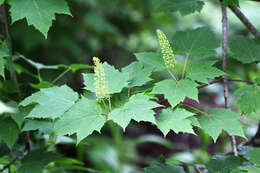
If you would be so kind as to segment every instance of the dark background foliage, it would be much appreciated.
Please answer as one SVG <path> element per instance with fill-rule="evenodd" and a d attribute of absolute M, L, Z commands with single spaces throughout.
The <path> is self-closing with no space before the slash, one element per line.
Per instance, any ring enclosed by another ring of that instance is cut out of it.
<path fill-rule="evenodd" d="M 194 29 L 201 26 L 209 26 L 221 39 L 221 14 L 218 2 L 208 0 L 202 11 L 185 16 L 180 15 L 180 13 L 151 13 L 149 0 L 133 0 L 129 1 L 123 0 L 69 0 L 68 2 L 73 17 L 65 15 L 57 15 L 49 32 L 47 39 L 37 30 L 33 26 L 28 26 L 26 20 L 17 21 L 9 27 L 13 51 L 18 54 L 22 54 L 25 58 L 47 65 L 92 64 L 92 57 L 97 56 L 103 61 L 107 61 L 119 69 L 129 64 L 136 59 L 133 53 L 159 50 L 158 42 L 156 36 L 156 29 L 160 28 L 171 38 L 176 31 Z M 148 123 L 139 123 L 133 122 L 127 127 L 125 132 L 120 128 L 114 125 L 114 133 L 107 126 L 102 129 L 102 134 L 95 133 L 89 137 L 76 147 L 70 137 L 59 138 L 60 143 L 55 146 L 59 154 L 78 160 L 78 165 L 94 168 L 106 172 L 137 172 L 163 154 L 172 164 L 180 160 L 184 163 L 203 163 L 209 159 L 211 155 L 231 152 L 230 138 L 223 134 L 215 144 L 203 130 L 195 129 L 201 135 L 175 134 L 172 130 L 164 140 L 162 133 L 154 126 Z M 39 90 L 31 84 L 38 84 L 37 70 L 24 59 L 17 59 L 15 69 L 21 72 L 17 77 L 19 84 L 9 81 L 0 81 L 0 98 L 4 101 L 19 101 Z M 223 107 L 223 89 L 220 84 L 216 84 L 202 90 L 199 95 L 200 104 L 188 100 L 184 102 L 199 108 Z M 259 74 L 255 73 L 256 65 L 244 65 L 233 59 L 228 59 L 228 71 L 232 78 L 252 79 Z M 83 83 L 81 73 L 90 70 L 80 70 L 75 73 L 69 72 L 55 83 L 59 85 L 66 83 L 76 91 L 82 93 Z M 253 38 L 248 31 L 232 13 L 228 10 L 229 24 L 229 38 L 239 35 Z M 258 13 L 260 6 L 257 2 L 243 1 L 239 5 L 243 11 L 260 30 L 260 22 Z M 29 136 L 33 145 L 40 146 L 45 142 L 45 136 L 36 131 L 21 135 L 15 151 L 11 151 L 11 155 L 19 155 L 25 139 Z M 245 133 L 249 138 L 254 136 L 258 128 L 257 123 L 260 119 L 259 113 L 245 119 Z M 51 82 L 64 71 L 64 68 L 39 70 L 43 81 Z M 0 163 L 5 154 L 10 152 L 5 145 L 0 144 Z M 168 102 L 160 97 L 160 103 L 165 106 L 169 106 Z M 194 168 L 186 164 L 186 171 L 194 172 Z M 63 160 L 59 165 L 65 165 L 73 162 Z M 238 85 L 230 84 L 231 91 Z M 243 139 L 238 138 L 238 143 L 243 142 Z M 217 59 L 221 56 L 219 49 Z M 217 67 L 221 67 L 221 63 L 217 63 Z M 9 72 L 6 78 L 10 77 Z M 11 19 L 8 17 L 9 24 Z"/>

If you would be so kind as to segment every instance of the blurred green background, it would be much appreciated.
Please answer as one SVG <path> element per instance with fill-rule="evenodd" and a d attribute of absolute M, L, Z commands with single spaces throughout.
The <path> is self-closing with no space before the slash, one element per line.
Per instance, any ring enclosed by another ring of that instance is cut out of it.
<path fill-rule="evenodd" d="M 120 69 L 135 60 L 134 52 L 157 51 L 159 48 L 156 33 L 158 28 L 164 31 L 170 39 L 176 31 L 193 29 L 202 26 L 209 26 L 221 39 L 221 15 L 219 3 L 213 0 L 207 0 L 201 12 L 185 16 L 178 13 L 150 13 L 149 0 L 67 0 L 73 17 L 65 15 L 57 15 L 49 32 L 47 39 L 38 31 L 23 20 L 16 22 L 10 26 L 10 34 L 12 39 L 13 51 L 21 54 L 28 59 L 47 65 L 69 64 L 92 64 L 92 57 L 97 56 L 103 61 L 107 61 Z M 110 124 L 115 129 L 113 138 L 109 129 L 104 127 L 101 135 L 96 133 L 76 147 L 72 138 L 66 137 L 58 138 L 57 150 L 68 157 L 77 159 L 76 166 L 84 165 L 110 173 L 120 173 L 137 172 L 142 168 L 161 155 L 167 156 L 169 162 L 176 163 L 179 159 L 185 163 L 202 163 L 210 158 L 210 154 L 231 151 L 230 139 L 226 136 L 222 136 L 215 145 L 210 138 L 202 130 L 199 136 L 169 133 L 166 139 L 163 138 L 161 132 L 150 124 L 133 122 L 124 132 L 114 124 Z M 20 59 L 16 61 L 16 70 L 22 71 L 18 78 L 23 98 L 38 90 L 29 83 L 38 84 L 38 79 L 31 77 L 38 72 L 24 60 Z M 217 84 L 201 91 L 200 100 L 202 106 L 211 107 L 220 107 L 223 103 L 223 87 Z M 242 65 L 234 60 L 229 60 L 231 77 L 249 79 L 255 75 L 253 65 Z M 249 1 L 241 1 L 240 6 L 245 15 L 260 29 L 259 11 L 260 3 Z M 229 39 L 235 35 L 252 36 L 232 12 L 228 9 Z M 78 71 L 75 73 L 69 72 L 60 79 L 57 84 L 67 84 L 80 93 L 83 85 L 80 73 L 85 71 Z M 58 69 L 44 69 L 40 71 L 41 78 L 45 81 L 51 82 L 64 71 L 63 67 Z M 251 119 L 245 119 L 245 132 L 248 137 L 253 137 L 257 129 L 256 120 L 260 119 L 260 114 Z M 8 98 L 13 96 L 17 93 L 15 84 L 5 84 L 1 83 L 1 93 L 5 96 L 3 86 L 8 88 Z M 46 136 L 34 133 L 33 140 L 44 140 Z M 62 160 L 62 164 L 75 162 Z M 186 170 L 194 171 L 192 167 L 187 166 Z M 222 51 L 218 49 L 219 56 Z"/>

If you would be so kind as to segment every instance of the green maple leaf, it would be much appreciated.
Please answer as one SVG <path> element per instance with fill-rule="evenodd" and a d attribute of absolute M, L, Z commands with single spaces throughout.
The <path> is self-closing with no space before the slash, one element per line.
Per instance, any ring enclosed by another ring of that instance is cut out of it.
<path fill-rule="evenodd" d="M 8 118 L 0 117 L 0 128 L 1 126 L 0 135 L 0 139 L 2 139 L 7 145 L 10 149 L 11 149 L 18 137 L 19 133 L 19 128 L 15 122 L 9 117 Z"/>
<path fill-rule="evenodd" d="M 124 73 L 122 73 L 117 70 L 112 66 L 105 62 L 103 65 L 105 73 L 105 77 L 107 88 L 109 94 L 120 93 L 123 88 L 128 86 L 128 74 Z M 83 74 L 85 89 L 90 91 L 95 92 L 95 84 L 94 86 L 95 81 L 94 79 L 95 77 L 93 73 L 89 74 Z"/>
<path fill-rule="evenodd" d="M 9 0 L 8 2 L 11 6 L 10 10 L 11 14 L 12 22 L 13 23 L 24 18 L 26 18 L 28 25 L 32 25 L 42 33 L 47 39 L 47 35 L 48 31 L 52 24 L 52 20 L 56 19 L 55 18 L 55 14 L 64 14 L 71 15 L 69 8 L 65 0 L 28 0 L 24 1 L 18 0 Z"/>
<path fill-rule="evenodd" d="M 134 54 L 140 63 L 146 68 L 150 68 L 154 71 L 162 71 L 166 69 L 166 68 L 162 55 L 159 53 L 147 52 L 143 52 L 141 53 L 136 53 Z"/>
<path fill-rule="evenodd" d="M 199 82 L 204 83 L 208 83 L 208 79 L 214 79 L 214 78 L 225 74 L 225 73 L 213 66 L 216 62 L 214 61 L 193 61 L 188 64 L 186 72 L 186 77 Z"/>
<path fill-rule="evenodd" d="M 211 111 L 210 115 L 204 115 L 199 118 L 199 122 L 201 126 L 205 131 L 207 133 L 213 138 L 213 139 L 215 143 L 217 139 L 220 134 L 221 134 L 222 130 L 226 131 L 229 135 L 233 135 L 240 136 L 246 138 L 244 134 L 241 122 L 239 120 L 241 116 L 238 114 L 228 109 L 224 109 L 222 108 L 220 109 L 211 109 Z"/>
<path fill-rule="evenodd" d="M 46 120 L 39 119 L 39 120 L 33 119 L 35 120 L 28 120 L 25 124 L 22 130 L 22 131 L 26 131 L 39 130 L 40 133 L 49 133 L 50 135 L 51 131 L 52 133 L 53 127 L 54 122 Z"/>
<path fill-rule="evenodd" d="M 26 116 L 28 116 L 31 111 L 34 107 L 34 105 L 28 105 L 30 106 L 23 107 L 21 106 L 16 113 L 11 114 L 11 118 L 16 122 L 19 127 L 20 128 L 21 128 L 23 123 Z"/>
<path fill-rule="evenodd" d="M 176 32 L 176 33 L 172 40 L 172 46 L 175 54 L 178 54 L 185 55 L 189 54 L 189 56 L 202 57 L 206 56 L 215 55 L 216 54 L 216 50 L 220 45 L 220 41 L 208 27 L 203 27 L 188 31 L 180 31 Z"/>
<path fill-rule="evenodd" d="M 186 118 L 191 121 L 192 126 L 195 126 L 201 128 L 201 127 L 198 120 L 195 116 L 191 116 L 191 117 Z"/>
<path fill-rule="evenodd" d="M 233 156 L 229 156 L 215 155 L 217 156 L 213 156 L 206 164 L 206 167 L 209 171 L 211 173 L 230 173 L 231 171 L 232 170 L 237 168 L 243 164 L 243 162 L 242 158 Z"/>
<path fill-rule="evenodd" d="M 246 63 L 251 63 L 256 61 L 260 61 L 260 44 L 258 44 L 252 39 L 242 37 L 231 40 L 229 43 L 229 47 L 233 55 L 232 57 L 245 64 Z"/>
<path fill-rule="evenodd" d="M 156 83 L 152 91 L 152 94 L 164 94 L 165 98 L 168 99 L 168 100 L 172 107 L 174 107 L 182 101 L 187 97 L 188 97 L 197 101 L 198 101 L 198 89 L 195 87 L 199 86 L 193 81 L 186 79 L 182 79 L 184 80 L 180 80 L 177 84 L 175 81 L 171 80 L 164 80 L 160 82 Z"/>
<path fill-rule="evenodd" d="M 200 12 L 203 7 L 204 3 L 203 1 L 199 0 L 162 0 L 151 0 L 151 6 L 153 11 L 173 12 L 179 11 L 183 16 L 192 13 L 197 12 L 195 11 Z"/>
<path fill-rule="evenodd" d="M 18 169 L 18 173 L 42 173 L 44 168 L 50 163 L 54 161 L 59 158 L 59 155 L 53 152 L 47 152 L 42 149 L 38 150 L 36 150 L 32 152 L 31 152 L 27 155 L 21 160 L 22 166 Z"/>
<path fill-rule="evenodd" d="M 195 134 L 192 128 L 192 124 L 191 120 L 187 119 L 187 118 L 192 116 L 194 114 L 183 109 L 178 108 L 175 110 L 173 110 L 170 108 L 167 109 L 163 109 L 158 118 L 156 118 L 156 123 L 158 128 L 163 132 L 164 136 L 166 136 L 170 130 L 172 130 L 176 133 L 183 132 L 194 134 Z"/>
<path fill-rule="evenodd" d="M 36 118 L 50 118 L 54 119 L 62 115 L 74 104 L 77 99 L 78 101 L 78 94 L 72 90 L 72 89 L 65 85 L 64 85 L 60 87 L 57 86 L 50 88 L 41 89 L 40 91 L 35 93 L 23 100 L 20 104 L 22 106 L 28 106 L 26 105 L 37 103 L 36 105 L 28 115 L 27 117 Z"/>
<path fill-rule="evenodd" d="M 235 6 L 239 7 L 239 0 L 226 0 L 222 2 L 224 3 L 223 4 L 226 6 L 230 6 L 228 5 Z"/>
<path fill-rule="evenodd" d="M 239 169 L 244 170 L 240 172 L 243 173 L 245 172 L 243 171 L 247 171 L 249 173 L 259 173 L 260 172 L 260 168 L 255 166 L 251 166 L 250 165 L 242 167 Z"/>
<path fill-rule="evenodd" d="M 148 167 L 145 168 L 145 173 L 185 173 L 182 167 L 173 165 L 167 162 L 166 162 L 159 161 L 155 162 L 152 166 Z"/>
<path fill-rule="evenodd" d="M 237 104 L 239 108 L 242 112 L 250 113 L 255 112 L 260 109 L 260 101 L 259 103 L 260 97 L 260 91 L 258 87 L 253 85 L 253 86 L 246 85 L 241 87 L 234 92 L 234 96 L 235 95 L 238 97 Z"/>
<path fill-rule="evenodd" d="M 260 166 L 260 148 L 256 148 L 258 149 L 249 150 L 248 152 L 249 156 L 249 161 L 253 163 L 257 166 Z"/>
<path fill-rule="evenodd" d="M 54 130 L 55 134 L 60 136 L 68 134 L 71 135 L 75 133 L 77 134 L 77 143 L 78 143 L 85 138 L 90 135 L 93 131 L 97 131 L 100 132 L 101 128 L 102 128 L 106 121 L 106 117 L 102 115 L 102 109 L 96 101 L 89 100 L 83 97 L 77 103 L 73 105 L 69 111 L 67 111 L 63 116 L 62 115 L 58 121 L 54 123 Z"/>
<path fill-rule="evenodd" d="M 138 122 L 143 121 L 145 121 L 150 122 L 155 124 L 155 120 L 153 108 L 158 107 L 158 104 L 155 102 L 148 100 L 151 98 L 143 94 L 137 94 L 132 96 L 131 97 L 128 102 L 127 102 L 120 108 L 115 109 L 109 114 L 109 118 L 119 125 L 124 129 L 125 129 L 132 119 Z"/>
<path fill-rule="evenodd" d="M 11 56 L 10 51 L 8 44 L 8 40 L 6 41 L 4 41 L 0 46 L 0 76 L 2 76 L 5 80 L 5 68 L 8 64 L 8 63 L 7 59 L 4 58 Z"/>
<path fill-rule="evenodd" d="M 122 72 L 127 74 L 128 75 L 129 83 L 129 87 L 140 86 L 141 86 L 152 80 L 149 76 L 151 75 L 152 71 L 151 69 L 142 67 L 142 65 L 141 64 L 137 62 L 133 62 L 133 63 L 122 69 Z"/>

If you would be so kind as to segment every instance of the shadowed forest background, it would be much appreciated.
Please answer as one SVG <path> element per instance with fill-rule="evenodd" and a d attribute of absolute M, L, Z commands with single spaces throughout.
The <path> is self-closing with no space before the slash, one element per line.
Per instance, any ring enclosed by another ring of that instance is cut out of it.
<path fill-rule="evenodd" d="M 17 56 L 22 54 L 24 58 L 16 58 L 14 66 L 18 74 L 17 78 L 18 84 L 11 81 L 0 81 L 0 96 L 2 100 L 12 100 L 17 101 L 28 96 L 54 81 L 58 85 L 66 84 L 79 93 L 85 94 L 82 88 L 84 87 L 81 73 L 93 71 L 91 69 L 68 71 L 61 78 L 57 77 L 66 70 L 65 66 L 72 64 L 84 64 L 93 65 L 92 57 L 99 57 L 102 62 L 106 61 L 119 69 L 123 68 L 136 60 L 135 53 L 160 51 L 159 43 L 156 34 L 157 28 L 165 32 L 170 40 L 179 30 L 186 31 L 206 26 L 210 28 L 221 41 L 221 10 L 218 1 L 207 0 L 201 12 L 197 12 L 184 16 L 177 12 L 151 12 L 149 0 L 67 0 L 72 15 L 56 15 L 56 19 L 49 31 L 47 39 L 37 30 L 32 26 L 28 26 L 25 19 L 18 21 L 8 27 L 12 42 L 12 50 Z M 167 161 L 174 164 L 183 164 L 186 172 L 194 172 L 198 171 L 188 164 L 196 163 L 201 164 L 210 159 L 212 155 L 231 152 L 232 148 L 230 137 L 223 133 L 216 143 L 202 130 L 198 128 L 194 129 L 200 136 L 183 133 L 176 134 L 172 131 L 164 138 L 162 132 L 150 123 L 143 122 L 139 123 L 132 121 L 125 131 L 114 123 L 112 128 L 105 124 L 100 133 L 95 132 L 84 140 L 76 147 L 74 136 L 57 137 L 58 144 L 54 147 L 59 153 L 74 160 L 61 160 L 60 164 L 68 167 L 77 162 L 79 170 L 71 172 L 86 172 L 82 167 L 93 168 L 87 171 L 95 173 L 94 169 L 107 173 L 124 173 L 139 172 L 143 168 L 150 165 L 161 156 L 166 157 Z M 183 102 L 199 109 L 219 108 L 224 107 L 223 87 L 221 83 L 216 83 L 200 90 L 199 98 L 200 103 L 187 99 Z M 242 64 L 233 58 L 228 58 L 228 69 L 229 77 L 252 80 L 260 73 L 255 73 L 260 64 Z M 228 8 L 228 36 L 230 40 L 234 36 L 240 36 L 252 38 L 254 37 Z M 255 26 L 260 30 L 260 19 L 259 15 L 260 3 L 251 1 L 240 1 L 240 8 Z M 245 136 L 249 139 L 257 133 L 260 116 L 259 111 L 243 118 Z M 31 144 L 35 147 L 43 145 L 49 137 L 45 132 L 40 131 L 30 131 L 29 135 Z M 5 144 L 0 144 L 0 166 L 2 156 L 10 151 Z M 38 70 L 28 62 L 28 59 L 46 65 Z M 171 106 L 163 97 L 159 96 L 159 103 L 164 107 Z M 221 61 L 221 47 L 218 47 L 216 56 L 210 58 Z M 162 72 L 154 74 L 155 79 L 164 78 L 168 74 Z M 175 55 L 178 61 L 184 63 L 184 56 Z M 242 83 L 232 84 L 230 86 L 231 92 Z M 46 82 L 39 85 L 38 74 Z M 237 143 L 239 144 L 247 140 L 237 137 Z M 235 104 L 236 98 L 231 94 L 231 102 Z M 221 69 L 222 65 L 220 61 L 215 66 Z M 19 141 L 15 153 L 19 153 Z M 236 106 L 231 105 L 232 110 L 237 110 Z M 19 140 L 22 141 L 27 135 L 23 135 Z M 10 17 L 6 18 L 10 22 Z M 171 44 L 180 44 L 176 42 Z"/>

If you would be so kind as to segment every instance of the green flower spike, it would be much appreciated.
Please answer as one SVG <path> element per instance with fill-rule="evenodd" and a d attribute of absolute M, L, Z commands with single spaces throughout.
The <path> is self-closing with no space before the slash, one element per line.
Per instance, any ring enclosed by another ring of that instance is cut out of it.
<path fill-rule="evenodd" d="M 157 34 L 159 41 L 161 49 L 161 53 L 162 51 L 164 61 L 167 68 L 168 69 L 172 69 L 174 68 L 176 63 L 173 51 L 168 40 L 166 36 L 161 30 L 157 29 Z"/>
<path fill-rule="evenodd" d="M 95 66 L 94 70 L 95 76 L 94 81 L 95 79 L 95 83 L 94 84 L 96 89 L 95 92 L 97 99 L 99 100 L 107 98 L 109 98 L 109 96 L 106 84 L 105 76 L 105 72 L 102 64 L 99 59 L 100 58 L 94 57 L 93 56 L 93 61 Z"/>

